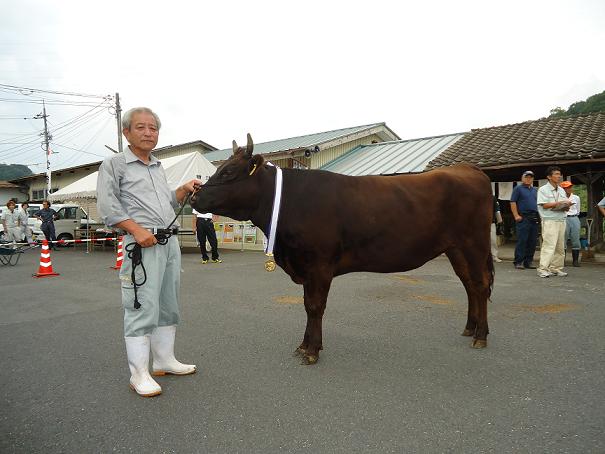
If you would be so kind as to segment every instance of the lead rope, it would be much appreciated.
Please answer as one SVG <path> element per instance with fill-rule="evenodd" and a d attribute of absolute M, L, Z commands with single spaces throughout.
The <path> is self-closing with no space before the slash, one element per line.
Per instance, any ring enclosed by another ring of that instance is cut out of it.
<path fill-rule="evenodd" d="M 132 262 L 131 279 L 134 291 L 134 309 L 140 309 L 141 305 L 138 299 L 138 288 L 145 284 L 147 280 L 147 276 L 145 268 L 142 261 L 142 246 L 136 242 L 127 245 L 125 248 L 128 257 Z M 184 208 L 189 201 L 192 194 L 198 191 L 195 189 L 193 193 L 189 193 L 183 204 L 173 220 L 165 230 L 170 230 L 182 212 Z M 166 245 L 169 239 L 172 235 L 172 233 L 158 233 L 153 236 L 155 236 L 159 245 Z M 138 266 L 142 267 L 143 277 L 142 282 L 137 282 L 135 272 Z"/>

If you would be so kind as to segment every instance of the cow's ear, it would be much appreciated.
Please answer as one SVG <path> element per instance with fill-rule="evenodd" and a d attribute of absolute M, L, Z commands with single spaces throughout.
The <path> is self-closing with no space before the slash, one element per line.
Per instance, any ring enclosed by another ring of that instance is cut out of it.
<path fill-rule="evenodd" d="M 249 161 L 249 165 L 248 172 L 249 170 L 249 175 L 253 175 L 257 170 L 259 168 L 263 165 L 264 161 L 264 159 L 262 155 L 254 155 Z"/>

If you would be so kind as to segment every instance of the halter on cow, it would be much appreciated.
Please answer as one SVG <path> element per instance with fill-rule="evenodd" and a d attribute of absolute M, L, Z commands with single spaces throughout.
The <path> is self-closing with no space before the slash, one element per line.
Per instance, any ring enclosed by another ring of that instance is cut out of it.
<path fill-rule="evenodd" d="M 492 218 L 493 202 L 489 178 L 476 167 L 464 164 L 413 175 L 352 177 L 319 170 L 283 169 L 283 187 L 279 219 L 276 230 L 274 255 L 276 263 L 297 283 L 303 285 L 307 323 L 302 342 L 296 351 L 307 365 L 317 362 L 322 345 L 322 319 L 332 279 L 345 273 L 365 271 L 386 273 L 407 271 L 416 268 L 445 252 L 468 294 L 468 314 L 463 336 L 473 336 L 472 347 L 486 348 L 488 331 L 487 303 L 492 291 L 494 271 L 490 247 L 490 226 Z M 198 212 L 211 212 L 240 220 L 252 220 L 268 237 L 275 190 L 276 167 L 265 164 L 262 155 L 253 155 L 253 144 L 249 133 L 247 147 L 239 147 L 233 141 L 233 154 L 192 198 L 191 203 Z"/>

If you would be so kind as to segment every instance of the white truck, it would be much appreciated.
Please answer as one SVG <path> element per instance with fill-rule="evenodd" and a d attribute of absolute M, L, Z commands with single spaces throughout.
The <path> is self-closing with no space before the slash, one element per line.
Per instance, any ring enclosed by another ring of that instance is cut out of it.
<path fill-rule="evenodd" d="M 56 236 L 58 240 L 70 240 L 74 239 L 74 229 L 86 228 L 87 223 L 96 224 L 95 220 L 88 220 L 88 215 L 84 209 L 78 205 L 74 204 L 52 204 L 51 208 L 57 212 L 57 218 L 54 222 Z M 36 239 L 45 239 L 44 235 L 41 229 L 41 221 L 34 217 L 34 213 L 43 208 L 41 204 L 31 203 L 28 209 L 28 226 L 31 228 Z M 0 238 L 4 235 L 3 227 L 0 222 Z M 4 206 L 0 208 L 0 213 L 8 208 Z"/>

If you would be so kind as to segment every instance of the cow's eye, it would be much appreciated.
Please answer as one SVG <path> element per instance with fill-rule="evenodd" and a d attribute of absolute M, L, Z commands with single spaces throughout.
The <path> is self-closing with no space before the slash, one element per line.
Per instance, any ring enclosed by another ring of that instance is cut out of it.
<path fill-rule="evenodd" d="M 233 169 L 224 169 L 220 176 L 220 179 L 225 182 L 233 180 L 238 177 L 236 173 L 235 173 Z"/>

